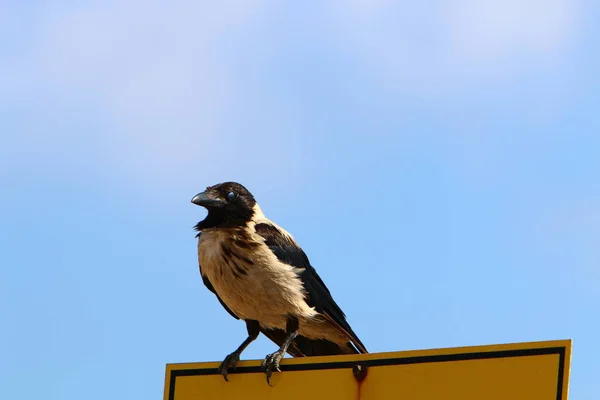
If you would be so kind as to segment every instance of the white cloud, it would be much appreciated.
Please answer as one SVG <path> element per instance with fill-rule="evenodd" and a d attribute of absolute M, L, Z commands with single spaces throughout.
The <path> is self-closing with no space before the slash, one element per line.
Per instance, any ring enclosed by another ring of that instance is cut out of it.
<path fill-rule="evenodd" d="M 535 55 L 559 53 L 574 34 L 578 4 L 571 0 L 530 0 L 525 2 L 516 0 L 454 0 L 449 10 L 449 43 L 452 49 L 460 55 L 470 58 L 480 58 L 499 60 L 521 56 L 528 53 Z"/>
<path fill-rule="evenodd" d="M 218 140 L 217 127 L 235 93 L 232 80 L 218 56 L 218 48 L 229 29 L 252 22 L 253 12 L 260 2 L 218 2 L 209 6 L 188 2 L 173 4 L 145 2 L 120 2 L 112 5 L 83 9 L 53 18 L 41 32 L 37 56 L 38 65 L 43 65 L 47 76 L 64 90 L 97 95 L 126 135 L 120 142 L 126 154 L 140 153 L 166 169 L 180 169 L 192 163 L 203 148 L 209 148 Z"/>
<path fill-rule="evenodd" d="M 290 99 L 293 93 L 282 96 L 270 93 L 271 83 L 249 79 L 262 74 L 243 76 L 243 67 L 238 67 L 241 38 L 254 37 L 257 57 L 265 57 L 267 67 L 280 54 L 268 47 L 287 46 L 276 38 L 262 35 L 288 27 L 261 30 L 261 25 L 280 23 L 266 3 L 260 0 L 245 1 L 205 2 L 182 1 L 167 3 L 153 1 L 101 2 L 90 5 L 54 6 L 36 11 L 35 18 L 24 18 L 20 33 L 27 31 L 23 45 L 0 64 L 0 105 L 21 100 L 37 114 L 46 105 L 33 103 L 47 102 L 60 113 L 56 118 L 67 120 L 72 117 L 72 109 L 93 108 L 95 117 L 102 116 L 110 127 L 111 165 L 145 179 L 170 181 L 175 175 L 184 180 L 197 173 L 198 162 L 203 165 L 203 173 L 220 180 L 220 172 L 239 177 L 239 166 L 251 164 L 262 170 L 285 177 L 291 173 L 304 174 L 310 162 L 283 162 L 290 157 L 302 157 L 302 141 L 293 137 L 292 129 L 300 130 L 302 114 Z M 455 0 L 431 3 L 353 0 L 335 3 L 327 10 L 335 24 L 324 27 L 323 35 L 338 35 L 340 45 L 355 55 L 383 85 L 424 94 L 439 93 L 450 102 L 458 90 L 449 93 L 442 88 L 463 89 L 466 82 L 473 86 L 481 79 L 511 75 L 525 64 L 520 62 L 530 56 L 536 63 L 560 56 L 573 36 L 578 13 L 578 3 L 566 0 L 534 0 L 527 2 L 491 0 Z M 54 128 L 53 137 L 19 142 L 21 146 L 46 146 L 53 141 L 63 141 L 66 149 L 72 136 L 87 134 Z M 246 131 L 234 123 L 239 114 L 256 115 L 257 124 Z M 260 147 L 272 150 L 266 158 L 255 155 Z M 248 157 L 228 169 L 229 159 Z M 214 148 L 227 149 L 226 155 L 209 150 Z"/>
<path fill-rule="evenodd" d="M 272 177 L 289 172 L 278 157 L 285 158 L 285 154 L 272 151 L 263 164 L 252 151 L 260 147 L 269 151 L 279 145 L 277 138 L 273 137 L 283 117 L 273 114 L 253 136 L 235 126 L 236 114 L 252 112 L 253 104 L 245 106 L 249 93 L 256 94 L 245 79 L 234 69 L 235 53 L 231 51 L 232 43 L 250 33 L 259 26 L 264 8 L 262 0 L 246 1 L 202 2 L 182 1 L 173 3 L 132 1 L 73 6 L 39 10 L 40 20 L 30 26 L 31 39 L 23 49 L 0 67 L 5 79 L 0 78 L 0 97 L 22 102 L 36 114 L 44 113 L 44 101 L 65 121 L 73 117 L 73 113 L 82 109 L 108 121 L 107 141 L 113 154 L 108 157 L 113 168 L 160 185 L 179 184 L 174 177 L 181 181 L 196 179 L 200 181 L 248 176 L 252 173 L 246 166 L 251 163 L 258 167 L 268 168 L 278 164 L 282 167 L 270 171 Z M 75 135 L 86 136 L 86 132 L 38 129 L 33 140 L 14 140 L 29 153 L 35 145 L 47 146 L 49 142 L 56 148 L 47 156 L 55 158 L 57 151 L 71 152 L 69 140 Z M 269 113 L 270 98 L 253 98 L 265 113 Z M 236 162 L 235 156 L 251 158 Z M 240 142 L 247 152 L 241 155 Z"/>
<path fill-rule="evenodd" d="M 456 0 L 419 3 L 403 1 L 398 2 L 384 1 L 368 2 L 356 0 L 349 3 L 341 1 L 331 8 L 331 14 L 342 39 L 357 56 L 385 78 L 386 82 L 399 82 L 407 87 L 427 92 L 437 90 L 439 86 L 452 85 L 454 81 L 477 83 L 478 79 L 499 78 L 513 75 L 521 69 L 533 66 L 538 67 L 561 57 L 576 32 L 579 2 L 569 0 L 533 0 L 524 2 L 516 0 Z"/>

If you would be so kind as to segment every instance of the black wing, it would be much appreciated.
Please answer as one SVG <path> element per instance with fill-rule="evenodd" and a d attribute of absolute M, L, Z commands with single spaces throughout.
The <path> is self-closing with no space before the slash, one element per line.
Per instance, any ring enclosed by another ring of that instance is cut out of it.
<path fill-rule="evenodd" d="M 326 318 L 349 338 L 348 349 L 340 349 L 338 345 L 325 340 L 312 340 L 299 335 L 295 341 L 296 347 L 306 355 L 322 355 L 356 353 L 367 353 L 366 348 L 354 332 L 346 320 L 346 316 L 334 300 L 330 292 L 311 264 L 303 250 L 290 238 L 285 235 L 276 227 L 267 223 L 259 223 L 255 228 L 257 233 L 265 239 L 265 243 L 277 257 L 281 261 L 304 270 L 300 276 L 307 294 L 307 303 Z M 276 330 L 262 332 L 269 338 L 277 343 L 279 334 Z M 338 351 L 334 352 L 333 346 L 336 346 Z"/>
<path fill-rule="evenodd" d="M 236 314 L 232 312 L 218 295 L 215 290 L 212 284 L 208 278 L 202 274 L 202 270 L 199 262 L 199 268 L 203 283 L 217 298 L 220 303 L 225 309 L 228 313 L 236 319 L 240 319 L 239 318 Z M 199 238 L 200 234 L 200 233 L 195 237 Z"/>

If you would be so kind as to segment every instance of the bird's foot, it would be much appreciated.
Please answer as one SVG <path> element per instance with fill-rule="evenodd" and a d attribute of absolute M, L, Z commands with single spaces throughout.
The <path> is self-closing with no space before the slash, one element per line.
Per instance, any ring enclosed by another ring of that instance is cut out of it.
<path fill-rule="evenodd" d="M 235 369 L 240 358 L 240 353 L 236 351 L 226 356 L 226 357 L 223 362 L 222 362 L 218 368 L 219 373 L 224 377 L 225 381 L 228 381 L 228 368 Z"/>
<path fill-rule="evenodd" d="M 279 367 L 281 359 L 282 359 L 285 353 L 280 350 L 266 356 L 261 365 L 265 372 L 267 382 L 271 387 L 270 379 L 273 371 L 281 372 Z"/>

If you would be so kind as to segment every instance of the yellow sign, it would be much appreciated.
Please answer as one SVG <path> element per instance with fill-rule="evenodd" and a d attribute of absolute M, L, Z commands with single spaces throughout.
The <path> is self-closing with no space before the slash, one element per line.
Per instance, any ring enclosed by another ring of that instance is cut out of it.
<path fill-rule="evenodd" d="M 220 362 L 167 364 L 165 384 L 164 400 L 243 399 L 267 399 L 304 400 L 331 399 L 374 400 L 399 399 L 422 400 L 426 399 L 495 400 L 567 400 L 571 352 L 571 340 L 513 344 L 354 355 L 300 358 L 284 358 L 281 364 L 281 372 L 274 372 L 271 379 L 272 387 L 266 383 L 265 376 L 260 367 L 260 360 L 240 362 L 236 370 L 230 372 L 228 383 L 216 370 Z"/>

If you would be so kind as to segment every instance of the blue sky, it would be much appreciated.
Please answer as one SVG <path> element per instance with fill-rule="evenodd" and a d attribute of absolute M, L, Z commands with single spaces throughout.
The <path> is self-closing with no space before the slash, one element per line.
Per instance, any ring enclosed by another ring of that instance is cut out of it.
<path fill-rule="evenodd" d="M 6 398 L 103 399 L 109 397 L 146 399 L 162 397 L 165 362 L 219 361 L 245 338 L 244 324 L 232 319 L 203 286 L 198 273 L 193 225 L 205 214 L 189 200 L 207 185 L 227 180 L 240 181 L 254 193 L 268 216 L 291 232 L 302 245 L 370 352 L 572 338 L 574 342 L 570 398 L 595 400 L 600 394 L 600 321 L 600 98 L 599 7 L 595 2 L 566 0 L 453 0 L 441 2 L 333 1 L 322 5 L 251 1 L 240 2 L 144 1 L 123 2 L 0 2 L 0 222 L 0 296 L 2 329 L 0 333 L 0 385 Z M 262 337 L 245 352 L 245 358 L 261 358 L 275 347 Z"/>

